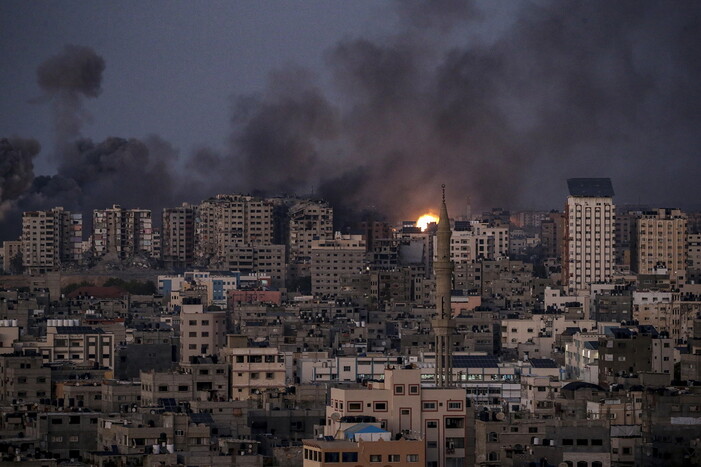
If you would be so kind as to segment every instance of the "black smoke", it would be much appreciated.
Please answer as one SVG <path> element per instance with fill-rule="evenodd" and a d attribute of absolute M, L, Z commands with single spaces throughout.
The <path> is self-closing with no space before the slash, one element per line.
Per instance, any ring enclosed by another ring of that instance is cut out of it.
<path fill-rule="evenodd" d="M 102 75 L 105 68 L 105 60 L 90 47 L 71 45 L 66 45 L 62 52 L 41 63 L 37 69 L 37 83 L 44 92 L 46 98 L 50 100 L 54 111 L 54 124 L 58 144 L 63 144 L 79 136 L 83 124 L 90 118 L 88 113 L 84 110 L 83 103 L 84 98 L 97 98 L 101 92 Z"/>
<path fill-rule="evenodd" d="M 169 144 L 155 137 L 145 141 L 116 138 L 97 143 L 81 137 L 85 100 L 100 94 L 104 60 L 89 48 L 71 46 L 39 67 L 39 85 L 56 108 L 58 174 L 36 180 L 14 204 L 49 207 L 57 199 L 79 210 L 119 203 L 155 209 L 219 192 L 318 194 L 337 205 L 339 226 L 377 211 L 391 220 L 409 219 L 438 205 L 441 183 L 447 184 L 451 214 L 459 216 L 469 195 L 474 210 L 496 206 L 519 208 L 559 208 L 566 194 L 565 179 L 572 177 L 612 177 L 618 202 L 642 201 L 650 204 L 688 206 L 701 198 L 697 176 L 701 169 L 701 4 L 685 0 L 669 4 L 652 1 L 572 1 L 503 2 L 439 0 L 397 2 L 397 31 L 387 38 L 350 37 L 330 47 L 325 55 L 326 71 L 318 76 L 291 65 L 271 73 L 267 87 L 258 95 L 236 97 L 232 106 L 231 132 L 226 149 L 220 151 L 205 147 L 185 158 L 183 174 L 173 170 L 179 155 Z"/>
<path fill-rule="evenodd" d="M 320 186 L 321 195 L 337 199 L 360 210 L 374 208 L 394 219 L 410 218 L 437 205 L 442 182 L 447 184 L 453 214 L 460 215 L 468 195 L 477 209 L 494 206 L 547 208 L 560 206 L 566 194 L 564 179 L 579 176 L 611 176 L 622 201 L 631 201 L 640 193 L 648 202 L 685 206 L 700 196 L 696 175 L 701 167 L 701 82 L 698 78 L 701 71 L 701 3 L 679 1 L 670 6 L 651 1 L 532 2 L 498 6 L 493 2 L 436 1 L 398 3 L 401 28 L 396 35 L 382 39 L 350 38 L 330 48 L 326 57 L 334 91 L 320 94 L 315 80 L 305 80 L 307 92 L 281 85 L 280 74 L 262 97 L 247 101 L 244 112 L 236 107 L 229 159 L 236 162 L 247 187 L 306 191 L 308 186 Z M 319 131 L 319 122 L 327 122 L 332 131 Z M 287 76 L 294 81 L 297 70 Z"/>

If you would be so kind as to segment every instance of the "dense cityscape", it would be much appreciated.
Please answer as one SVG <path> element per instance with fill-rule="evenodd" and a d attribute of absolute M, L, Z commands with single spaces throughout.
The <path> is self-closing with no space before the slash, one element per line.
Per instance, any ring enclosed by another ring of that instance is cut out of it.
<path fill-rule="evenodd" d="M 701 452 L 698 426 L 701 414 L 701 214 L 673 209 L 615 205 L 611 180 L 587 178 L 563 181 L 563 211 L 472 212 L 468 198 L 463 206 L 439 205 L 416 222 L 363 221 L 348 233 L 334 231 L 334 208 L 324 200 L 227 194 L 163 210 L 159 229 L 149 210 L 112 207 L 93 211 L 89 231 L 81 215 L 60 208 L 23 212 L 21 238 L 3 243 L 0 314 L 0 449 L 4 462 L 31 465 L 365 465 L 492 466 L 523 465 L 556 466 L 699 465 Z"/>
<path fill-rule="evenodd" d="M 273 2 L 164 0 L 104 2 L 2 0 L 0 8 L 0 466 L 192 467 L 556 467 L 701 466 L 701 1 L 549 0 L 497 2 L 489 0 L 277 0 Z"/>

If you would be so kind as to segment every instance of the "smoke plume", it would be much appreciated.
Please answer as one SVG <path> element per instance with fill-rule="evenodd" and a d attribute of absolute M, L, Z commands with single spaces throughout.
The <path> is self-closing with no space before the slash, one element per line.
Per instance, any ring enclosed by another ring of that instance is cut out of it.
<path fill-rule="evenodd" d="M 398 28 L 393 36 L 378 38 L 348 38 L 330 47 L 325 56 L 326 70 L 318 76 L 291 65 L 271 73 L 267 86 L 259 95 L 235 97 L 232 111 L 230 138 L 224 151 L 205 147 L 184 159 L 185 174 L 175 171 L 177 151 L 160 138 L 136 139 L 111 138 L 96 143 L 80 136 L 85 117 L 84 100 L 99 96 L 105 63 L 91 48 L 70 46 L 38 67 L 38 81 L 55 108 L 58 172 L 54 177 L 38 177 L 30 186 L 32 150 L 1 164 L 2 199 L 17 198 L 16 205 L 50 207 L 60 202 L 73 209 L 90 209 L 117 203 L 156 209 L 220 192 L 316 193 L 335 202 L 341 227 L 373 210 L 392 220 L 410 219 L 439 205 L 440 184 L 447 184 L 451 214 L 460 216 L 469 195 L 474 207 L 550 208 L 560 206 L 566 195 L 565 180 L 570 177 L 612 177 L 618 202 L 635 201 L 636 195 L 645 195 L 643 202 L 683 206 L 701 197 L 697 176 L 701 169 L 701 2 L 684 1 L 667 4 L 645 0 L 567 2 L 548 0 L 524 3 L 441 0 L 397 2 Z"/>
<path fill-rule="evenodd" d="M 57 141 L 61 145 L 73 138 L 78 137 L 85 121 L 89 119 L 89 115 L 83 108 L 83 98 L 97 98 L 101 92 L 102 74 L 105 68 L 105 61 L 92 48 L 74 45 L 66 45 L 62 52 L 48 59 L 37 68 L 37 81 L 40 87 L 45 93 L 45 97 L 51 100 L 54 112 L 54 122 Z"/>

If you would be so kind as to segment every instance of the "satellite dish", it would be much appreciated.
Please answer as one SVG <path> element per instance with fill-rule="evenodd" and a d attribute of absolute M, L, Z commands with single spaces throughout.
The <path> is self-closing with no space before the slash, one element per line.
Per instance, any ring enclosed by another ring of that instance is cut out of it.
<path fill-rule="evenodd" d="M 337 412 L 333 412 L 330 417 L 332 421 L 337 422 L 341 417 L 341 415 Z"/>
<path fill-rule="evenodd" d="M 496 419 L 499 421 L 501 421 L 505 419 L 505 416 L 503 412 L 498 412 L 496 415 Z"/>

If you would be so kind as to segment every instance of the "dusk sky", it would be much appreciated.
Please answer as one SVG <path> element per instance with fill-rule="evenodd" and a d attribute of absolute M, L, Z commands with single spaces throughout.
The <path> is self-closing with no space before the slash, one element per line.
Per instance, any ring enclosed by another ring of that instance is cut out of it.
<path fill-rule="evenodd" d="M 441 183 L 447 183 L 451 214 L 460 214 L 469 195 L 477 208 L 562 208 L 569 177 L 612 177 L 617 202 L 699 208 L 701 191 L 701 46 L 701 2 L 595 1 L 468 2 L 445 0 L 430 2 L 353 1 L 195 2 L 173 1 L 125 2 L 43 2 L 5 1 L 0 4 L 0 138 L 11 138 L 0 154 L 0 214 L 9 225 L 18 211 L 59 205 L 86 211 L 114 203 L 158 209 L 224 192 L 314 193 L 364 209 L 378 210 L 392 220 L 411 218 L 438 204 Z"/>

